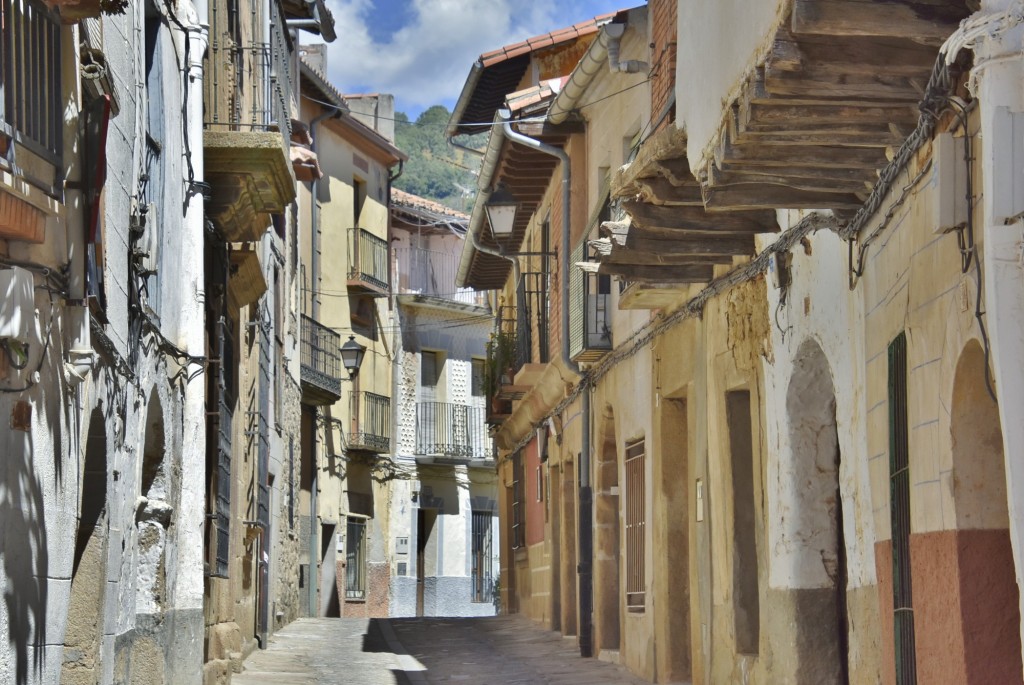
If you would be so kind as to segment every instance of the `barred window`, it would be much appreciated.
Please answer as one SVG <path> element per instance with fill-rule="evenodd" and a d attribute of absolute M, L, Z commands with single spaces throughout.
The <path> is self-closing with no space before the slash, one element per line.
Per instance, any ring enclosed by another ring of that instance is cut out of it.
<path fill-rule="evenodd" d="M 346 599 L 365 599 L 366 583 L 366 519 L 360 518 L 349 518 L 347 522 L 346 547 L 346 574 L 345 595 Z"/>
<path fill-rule="evenodd" d="M 625 502 L 626 552 L 626 601 L 627 609 L 633 611 L 643 611 L 645 607 L 645 455 L 644 439 L 626 444 L 625 474 L 626 494 Z"/>

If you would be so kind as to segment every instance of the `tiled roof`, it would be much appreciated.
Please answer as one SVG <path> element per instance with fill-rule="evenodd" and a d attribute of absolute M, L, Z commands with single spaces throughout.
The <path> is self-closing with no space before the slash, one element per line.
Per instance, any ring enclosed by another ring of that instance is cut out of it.
<path fill-rule="evenodd" d="M 542 48 L 549 47 L 580 38 L 597 32 L 602 25 L 610 21 L 615 17 L 616 13 L 607 13 L 569 27 L 532 37 L 520 42 L 508 45 L 493 51 L 482 54 L 479 59 L 483 67 L 488 67 L 518 56 L 530 53 Z"/>
<path fill-rule="evenodd" d="M 539 85 L 508 94 L 505 101 L 513 114 L 520 113 L 536 105 L 548 102 L 558 94 L 569 77 L 546 80 Z"/>
<path fill-rule="evenodd" d="M 450 218 L 454 221 L 463 222 L 468 222 L 470 216 L 448 207 L 440 203 L 405 192 L 393 187 L 391 193 L 392 206 L 413 209 Z"/>

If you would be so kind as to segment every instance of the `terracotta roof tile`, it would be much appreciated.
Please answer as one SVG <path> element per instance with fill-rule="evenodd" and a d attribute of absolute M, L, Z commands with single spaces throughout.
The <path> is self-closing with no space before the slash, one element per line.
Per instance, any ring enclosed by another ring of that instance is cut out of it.
<path fill-rule="evenodd" d="M 581 22 L 569 27 L 532 37 L 520 42 L 508 45 L 493 51 L 482 54 L 479 59 L 482 66 L 489 67 L 515 57 L 532 52 L 539 49 L 552 46 L 592 34 L 597 32 L 602 25 L 610 21 L 617 15 L 613 12 L 597 16 L 587 21 Z"/>
<path fill-rule="evenodd" d="M 448 207 L 440 203 L 405 192 L 393 187 L 391 190 L 391 199 L 393 206 L 409 208 L 424 211 L 443 216 L 448 217 L 455 221 L 462 222 L 468 222 L 470 217 L 463 213 Z"/>

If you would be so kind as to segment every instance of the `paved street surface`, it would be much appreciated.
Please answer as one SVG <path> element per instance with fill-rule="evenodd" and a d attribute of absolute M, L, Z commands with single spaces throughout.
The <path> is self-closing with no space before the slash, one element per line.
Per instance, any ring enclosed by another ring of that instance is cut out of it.
<path fill-rule="evenodd" d="M 622 667 L 592 659 L 581 659 L 574 640 L 537 627 L 526 618 L 510 616 L 490 618 L 432 619 L 300 619 L 274 635 L 268 650 L 254 652 L 245 662 L 245 671 L 231 680 L 236 685 L 646 685 L 646 681 L 630 676 Z"/>

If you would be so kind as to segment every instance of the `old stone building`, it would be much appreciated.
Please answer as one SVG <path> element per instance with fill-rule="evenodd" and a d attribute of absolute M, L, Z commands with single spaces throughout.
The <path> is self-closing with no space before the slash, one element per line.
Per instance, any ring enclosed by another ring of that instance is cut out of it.
<path fill-rule="evenodd" d="M 496 608 L 495 588 L 498 577 L 498 540 L 493 445 L 486 422 L 485 391 L 485 347 L 492 321 L 487 293 L 456 287 L 455 279 L 469 217 L 435 202 L 393 189 L 391 206 L 392 288 L 400 335 L 395 335 L 395 466 L 398 477 L 392 487 L 391 537 L 394 541 L 390 616 L 467 616 L 494 615 Z"/>
<path fill-rule="evenodd" d="M 690 3 L 652 0 L 646 7 L 604 18 L 568 67 L 545 73 L 546 51 L 525 49 L 531 68 L 488 81 L 498 67 L 483 57 L 471 73 L 448 134 L 468 133 L 465 122 L 495 119 L 458 284 L 499 290 L 496 329 L 509 342 L 488 359 L 503 371 L 495 393 L 501 507 L 503 605 L 578 639 L 582 653 L 612 659 L 654 682 L 978 683 L 1022 681 L 1019 546 L 1016 518 L 1019 414 L 1019 223 L 1016 113 L 1020 108 L 1020 3 L 880 3 L 793 1 Z M 511 206 L 516 213 L 507 234 L 486 211 Z"/>
<path fill-rule="evenodd" d="M 308 241 L 303 243 L 302 261 L 305 267 L 302 298 L 303 324 L 315 343 L 304 348 L 302 360 L 303 400 L 299 510 L 303 539 L 301 552 L 303 600 L 311 616 L 387 616 L 390 599 L 390 531 L 392 464 L 392 363 L 396 325 L 388 300 L 390 277 L 388 236 L 390 184 L 407 158 L 387 137 L 367 124 L 369 111 L 376 111 L 385 126 L 393 126 L 394 113 L 380 110 L 393 100 L 383 97 L 375 108 L 362 98 L 361 115 L 351 110 L 343 96 L 326 79 L 321 54 L 312 51 L 303 58 L 301 118 L 310 128 L 322 175 L 301 190 L 299 220 Z M 363 350 L 362 360 L 350 370 L 345 369 L 345 345 Z"/>
<path fill-rule="evenodd" d="M 3 151 L 0 328 L 0 411 L 4 416 L 0 439 L 5 465 L 0 481 L 2 628 L 6 638 L 0 648 L 0 680 L 11 683 L 184 682 L 195 679 L 202 656 L 202 441 L 193 437 L 203 433 L 202 242 L 201 199 L 190 196 L 187 184 L 202 158 L 202 126 L 185 124 L 185 97 L 201 101 L 202 92 L 184 77 L 194 63 L 182 63 L 174 51 L 186 45 L 193 56 L 204 54 L 205 37 L 188 2 L 174 7 L 132 3 L 101 17 L 99 3 L 48 6 L 31 2 L 3 2 Z M 47 64 L 47 79 L 33 75 L 34 64 Z"/>

